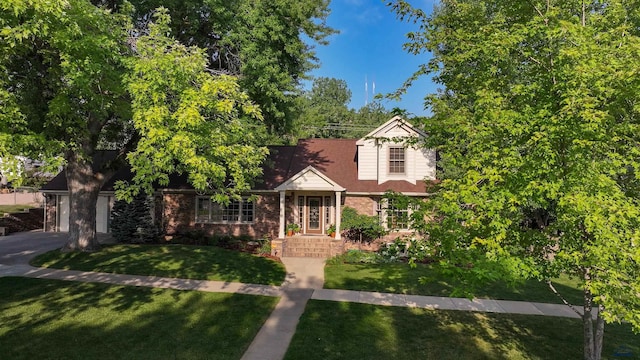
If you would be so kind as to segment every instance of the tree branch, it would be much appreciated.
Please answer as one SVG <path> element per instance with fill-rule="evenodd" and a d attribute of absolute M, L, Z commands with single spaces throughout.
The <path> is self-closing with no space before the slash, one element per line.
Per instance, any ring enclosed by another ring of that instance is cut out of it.
<path fill-rule="evenodd" d="M 557 290 L 552 283 L 551 280 L 545 280 L 546 283 L 554 294 L 558 296 L 564 304 L 570 307 L 574 312 L 580 316 L 582 316 L 582 315 L 576 307 L 568 302 Z"/>

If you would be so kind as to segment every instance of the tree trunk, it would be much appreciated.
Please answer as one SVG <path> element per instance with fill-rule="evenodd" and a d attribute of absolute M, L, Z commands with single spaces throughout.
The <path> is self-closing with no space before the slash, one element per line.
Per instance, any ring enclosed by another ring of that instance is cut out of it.
<path fill-rule="evenodd" d="M 102 175 L 94 173 L 91 162 L 87 160 L 72 156 L 69 160 L 65 170 L 69 193 L 69 238 L 62 251 L 66 252 L 75 251 L 91 252 L 99 249 L 99 244 L 96 235 L 96 206 L 100 189 L 104 183 Z"/>
<path fill-rule="evenodd" d="M 584 346 L 584 360 L 601 360 L 602 356 L 602 350 L 604 334 L 604 320 L 601 315 L 603 308 L 600 304 L 597 307 L 597 312 L 595 322 L 595 328 L 594 330 L 593 309 L 593 296 L 589 290 L 585 288 L 584 293 L 583 321 L 584 339 L 583 348 Z M 590 279 L 588 269 L 585 273 L 585 279 L 588 283 L 589 279 Z"/>

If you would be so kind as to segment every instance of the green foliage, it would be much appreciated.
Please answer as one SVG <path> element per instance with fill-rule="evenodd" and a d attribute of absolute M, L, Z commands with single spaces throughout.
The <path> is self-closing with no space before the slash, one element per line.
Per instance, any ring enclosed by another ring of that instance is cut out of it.
<path fill-rule="evenodd" d="M 331 224 L 326 230 L 327 235 L 328 234 L 331 234 L 336 232 L 336 228 L 335 224 Z"/>
<path fill-rule="evenodd" d="M 267 237 L 265 237 L 259 240 L 259 244 L 260 244 L 256 252 L 257 254 L 262 255 L 267 255 L 267 256 L 271 255 L 271 249 L 272 251 L 271 244 L 271 240 Z"/>
<path fill-rule="evenodd" d="M 129 243 L 133 244 L 140 243 L 153 243 L 159 241 L 160 232 L 153 220 L 151 213 L 154 205 L 153 199 L 144 194 L 140 194 L 134 198 L 130 203 L 123 200 L 117 200 L 114 204 L 111 213 L 111 231 L 114 238 L 121 243 Z"/>
<path fill-rule="evenodd" d="M 260 174 L 260 164 L 265 157 L 264 136 L 267 132 L 279 133 L 290 127 L 291 104 L 297 93 L 298 82 L 312 66 L 313 51 L 302 38 L 321 43 L 333 31 L 325 25 L 328 1 L 208 1 L 183 1 L 169 3 L 175 39 L 171 37 L 169 14 L 158 6 L 167 2 L 149 1 L 55 0 L 51 1 L 9 0 L 0 4 L 0 156 L 21 155 L 34 159 L 64 158 L 70 186 L 71 213 L 69 249 L 94 248 L 96 244 L 90 213 L 78 213 L 75 209 L 94 205 L 84 191 L 96 193 L 128 159 L 136 176 L 131 184 L 118 184 L 117 196 L 129 200 L 142 191 L 150 193 L 153 185 L 167 185 L 169 173 L 186 173 L 191 184 L 199 190 L 211 190 L 216 201 L 225 202 L 251 187 L 252 179 Z M 96 152 L 105 148 L 120 150 L 116 157 L 100 164 L 91 164 Z M 267 119 L 265 124 L 255 103 L 260 104 Z"/>
<path fill-rule="evenodd" d="M 582 280 L 587 310 L 596 302 L 607 322 L 628 321 L 640 330 L 640 204 L 637 197 L 640 150 L 640 107 L 637 101 L 640 90 L 640 77 L 636 76 L 640 51 L 640 4 L 636 1 L 561 1 L 525 1 L 443 1 L 429 18 L 403 1 L 392 2 L 399 17 L 415 19 L 420 30 L 410 34 L 406 50 L 416 54 L 430 50 L 434 57 L 416 72 L 416 76 L 431 72 L 435 81 L 447 87 L 444 91 L 426 98 L 435 115 L 423 125 L 430 136 L 425 146 L 436 148 L 441 156 L 445 176 L 437 194 L 429 203 L 438 221 L 424 226 L 424 230 L 440 242 L 443 253 L 453 269 L 455 264 L 472 264 L 468 275 L 488 279 L 510 277 L 547 279 L 563 272 Z M 597 357 L 598 346 L 586 331 L 585 358 Z M 591 327 L 591 315 L 584 316 L 585 330 Z"/>
<path fill-rule="evenodd" d="M 300 225 L 296 223 L 289 223 L 288 225 L 287 223 L 286 230 L 288 231 L 292 231 L 290 232 L 296 233 L 300 231 Z"/>
<path fill-rule="evenodd" d="M 216 200 L 224 202 L 251 188 L 252 179 L 261 174 L 261 165 L 267 153 L 267 149 L 259 145 L 264 128 L 258 108 L 250 102 L 247 95 L 240 90 L 235 78 L 228 76 L 213 76 L 206 69 L 207 61 L 204 51 L 195 47 L 186 47 L 167 37 L 169 17 L 166 11 L 160 10 L 155 15 L 156 22 L 149 25 L 149 34 L 138 38 L 136 45 L 138 55 L 130 62 L 131 74 L 126 80 L 132 99 L 133 124 L 140 136 L 136 149 L 127 155 L 135 175 L 132 184 L 118 184 L 118 195 L 128 198 L 142 190 L 151 194 L 153 184 L 168 185 L 168 173 L 187 173 L 189 181 L 197 190 L 213 191 Z"/>
<path fill-rule="evenodd" d="M 348 105 L 351 99 L 351 91 L 348 89 L 346 81 L 339 79 L 323 77 L 319 77 L 314 80 L 311 90 L 304 94 L 300 105 L 301 111 L 299 115 L 299 120 L 297 124 L 299 137 L 306 138 L 310 137 L 331 138 L 341 137 L 343 132 L 336 127 L 350 123 L 353 113 L 349 110 Z"/>
<path fill-rule="evenodd" d="M 355 241 L 365 241 L 369 242 L 384 236 L 387 232 L 382 225 L 380 225 L 378 217 L 359 214 L 354 208 L 348 207 L 342 208 L 341 227 L 344 236 L 349 239 Z"/>
<path fill-rule="evenodd" d="M 109 123 L 128 117 L 128 107 L 121 77 L 125 69 L 124 61 L 130 53 L 125 42 L 129 25 L 128 8 L 124 7 L 121 13 L 110 13 L 83 0 L 55 1 L 48 2 L 12 0 L 3 2 L 0 9 L 0 97 L 2 104 L 0 115 L 0 157 L 7 154 L 22 155 L 34 159 L 53 158 L 65 151 L 76 151 L 85 157 L 90 150 L 86 148 L 92 141 L 107 135 L 100 131 Z"/>
<path fill-rule="evenodd" d="M 352 119 L 350 123 L 353 127 L 345 131 L 341 136 L 345 138 L 361 138 L 393 117 L 393 114 L 383 106 L 381 102 L 373 100 L 353 113 Z"/>
<path fill-rule="evenodd" d="M 208 67 L 213 73 L 237 76 L 242 90 L 247 92 L 252 101 L 260 107 L 270 134 L 281 135 L 290 129 L 295 115 L 294 108 L 300 82 L 309 70 L 317 66 L 313 45 L 326 43 L 326 38 L 337 31 L 327 26 L 326 19 L 329 13 L 328 0 L 188 0 L 168 2 L 161 0 L 130 0 L 135 8 L 135 18 L 141 20 L 138 24 L 144 24 L 158 7 L 166 7 L 171 17 L 171 32 L 180 43 L 205 49 L 209 62 Z M 112 9 L 116 9 L 124 2 L 120 0 L 111 1 L 93 0 L 97 3 L 108 3 Z"/>
<path fill-rule="evenodd" d="M 381 245 L 381 246 L 378 252 L 385 260 L 385 262 L 407 261 L 413 266 L 418 263 L 427 263 L 436 261 L 440 259 L 438 252 L 438 246 L 434 241 L 414 236 L 402 237 L 397 238 L 392 242 Z"/>
<path fill-rule="evenodd" d="M 351 264 L 365 263 L 368 264 L 377 264 L 383 262 L 383 260 L 379 254 L 375 252 L 364 251 L 358 250 L 349 250 L 342 254 L 333 257 L 328 259 L 326 263 L 330 265 Z"/>
<path fill-rule="evenodd" d="M 357 110 L 349 109 L 348 105 L 351 100 L 351 93 L 344 80 L 332 78 L 320 77 L 314 80 L 311 90 L 303 93 L 298 105 L 300 110 L 296 124 L 295 135 L 299 138 L 315 137 L 320 138 L 361 138 L 378 126 L 389 120 L 393 116 L 379 101 L 373 101 Z"/>
<path fill-rule="evenodd" d="M 384 262 L 394 262 L 399 261 L 407 258 L 407 252 L 408 242 L 398 238 L 392 242 L 381 245 L 378 251 L 379 255 L 386 260 Z"/>

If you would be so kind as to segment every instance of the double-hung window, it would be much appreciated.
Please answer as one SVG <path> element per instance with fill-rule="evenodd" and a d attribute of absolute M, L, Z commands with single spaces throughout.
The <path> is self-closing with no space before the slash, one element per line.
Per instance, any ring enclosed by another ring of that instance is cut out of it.
<path fill-rule="evenodd" d="M 389 174 L 405 174 L 405 149 L 402 147 L 389 147 L 388 152 L 389 150 Z"/>
<path fill-rule="evenodd" d="M 255 207 L 253 202 L 245 198 L 241 200 L 232 200 L 226 205 L 214 202 L 208 197 L 196 197 L 196 223 L 253 223 L 255 214 Z"/>
<path fill-rule="evenodd" d="M 393 199 L 381 199 L 377 205 L 377 212 L 380 224 L 391 230 L 408 230 L 410 227 L 410 208 L 406 206 L 401 206 L 394 203 Z"/>

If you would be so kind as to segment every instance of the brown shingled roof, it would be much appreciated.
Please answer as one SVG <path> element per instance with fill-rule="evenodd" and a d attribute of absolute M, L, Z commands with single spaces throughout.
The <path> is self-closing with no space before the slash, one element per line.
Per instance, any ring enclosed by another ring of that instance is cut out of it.
<path fill-rule="evenodd" d="M 380 184 L 375 180 L 357 180 L 357 139 L 302 139 L 294 146 L 269 146 L 270 153 L 264 166 L 262 179 L 257 180 L 255 190 L 273 190 L 278 186 L 307 167 L 312 166 L 343 187 L 349 192 L 376 193 L 382 193 L 388 190 L 400 192 L 426 193 L 426 185 L 424 181 L 418 181 L 415 185 L 405 181 L 390 181 Z M 41 189 L 47 191 L 66 191 L 67 187 L 66 178 L 63 171 Z M 103 187 L 101 191 L 113 191 L 113 185 L 118 180 L 129 180 L 133 177 L 128 166 L 121 170 Z M 186 181 L 186 176 L 171 176 L 168 188 L 173 189 L 193 189 Z"/>
<path fill-rule="evenodd" d="M 415 185 L 405 181 L 390 181 L 380 184 L 375 180 L 358 180 L 357 165 L 357 139 L 301 139 L 296 146 L 274 147 L 270 157 L 272 169 L 267 163 L 264 173 L 264 189 L 273 189 L 307 167 L 312 166 L 343 187 L 349 192 L 367 192 L 380 193 L 390 190 L 401 192 L 426 193 L 426 184 L 422 181 L 418 181 Z"/>

